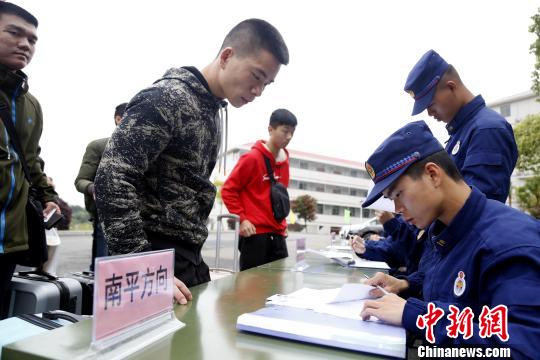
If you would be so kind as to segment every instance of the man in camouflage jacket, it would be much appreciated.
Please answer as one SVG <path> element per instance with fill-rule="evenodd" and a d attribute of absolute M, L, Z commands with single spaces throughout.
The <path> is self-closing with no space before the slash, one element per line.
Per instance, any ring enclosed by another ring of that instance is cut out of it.
<path fill-rule="evenodd" d="M 113 134 L 105 150 L 95 179 L 96 203 L 111 255 L 175 248 L 175 299 L 183 304 L 192 297 L 185 285 L 192 286 L 210 280 L 208 267 L 201 258 L 201 248 L 208 234 L 205 224 L 215 199 L 216 189 L 209 179 L 219 154 L 222 123 L 220 115 L 226 99 L 235 107 L 240 107 L 260 96 L 266 85 L 272 83 L 282 64 L 288 64 L 288 50 L 279 32 L 270 24 L 262 20 L 250 19 L 237 24 L 228 34 L 216 59 L 200 72 L 194 66 L 172 69 L 150 87 L 138 93 L 129 103 L 122 122 Z"/>

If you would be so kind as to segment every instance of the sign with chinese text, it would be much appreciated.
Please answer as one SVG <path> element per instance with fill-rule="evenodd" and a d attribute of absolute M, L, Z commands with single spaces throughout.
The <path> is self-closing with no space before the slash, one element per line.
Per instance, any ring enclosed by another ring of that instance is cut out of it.
<path fill-rule="evenodd" d="M 111 337 L 134 325 L 141 323 L 167 311 L 171 311 L 173 304 L 174 250 L 167 250 L 100 258 L 96 259 L 94 290 L 94 316 L 93 341 Z"/>
<path fill-rule="evenodd" d="M 491 309 L 484 305 L 478 320 L 479 336 L 483 338 L 491 337 L 494 335 L 498 336 L 501 341 L 505 342 L 509 340 L 508 325 L 508 308 L 504 305 L 499 305 Z M 465 340 L 471 338 L 473 334 L 474 323 L 473 325 L 474 314 L 471 308 L 467 307 L 462 310 L 453 305 L 449 305 L 450 314 L 445 317 L 450 321 L 450 325 L 446 326 L 447 336 L 451 338 L 457 338 L 458 334 L 462 334 Z M 444 315 L 444 310 L 438 307 L 433 303 L 428 303 L 427 314 L 418 316 L 416 323 L 418 329 L 425 330 L 425 337 L 428 342 L 432 344 L 436 343 L 434 328 L 437 323 Z"/>

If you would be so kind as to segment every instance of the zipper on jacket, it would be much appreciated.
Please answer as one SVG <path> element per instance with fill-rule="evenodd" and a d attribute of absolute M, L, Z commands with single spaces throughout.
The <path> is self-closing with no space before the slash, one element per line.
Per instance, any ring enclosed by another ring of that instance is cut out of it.
<path fill-rule="evenodd" d="M 10 189 L 8 193 L 8 197 L 5 203 L 4 207 L 1 211 L 0 216 L 0 253 L 5 253 L 6 221 L 6 212 L 12 200 L 16 181 L 14 171 L 15 162 L 12 162 L 10 170 L 10 176 L 11 184 Z M 11 114 L 12 118 L 11 120 L 16 127 L 16 98 L 21 88 L 22 84 L 20 84 L 15 90 L 12 97 L 11 101 L 12 105 Z M 6 134 L 8 154 L 8 160 L 10 157 L 9 135 L 7 137 L 7 129 Z M 16 162 L 19 157 L 14 148 L 13 150 L 14 155 Z"/>

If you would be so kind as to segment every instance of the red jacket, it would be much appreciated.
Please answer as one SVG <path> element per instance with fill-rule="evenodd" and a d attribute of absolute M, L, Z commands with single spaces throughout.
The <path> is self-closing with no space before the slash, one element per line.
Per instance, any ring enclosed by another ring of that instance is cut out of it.
<path fill-rule="evenodd" d="M 255 226 L 257 234 L 266 233 L 274 233 L 284 235 L 287 225 L 285 219 L 279 223 L 274 219 L 270 197 L 270 181 L 268 176 L 263 154 L 269 158 L 276 180 L 287 187 L 289 183 L 289 154 L 285 148 L 286 160 L 276 163 L 273 154 L 264 146 L 265 141 L 259 140 L 254 145 L 250 151 L 242 155 L 236 165 L 225 182 L 221 191 L 222 199 L 230 213 L 235 214 L 240 216 L 240 222 L 247 219 Z"/>

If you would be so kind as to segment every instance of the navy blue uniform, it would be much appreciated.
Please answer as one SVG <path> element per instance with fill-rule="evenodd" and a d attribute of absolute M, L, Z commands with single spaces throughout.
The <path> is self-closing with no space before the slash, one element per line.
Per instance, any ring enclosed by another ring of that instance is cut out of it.
<path fill-rule="evenodd" d="M 446 127 L 450 138 L 447 143 L 445 149 L 451 156 L 467 183 L 476 187 L 490 199 L 497 200 L 504 203 L 508 196 L 510 188 L 510 178 L 517 160 L 518 152 L 512 127 L 501 115 L 486 107 L 484 99 L 479 95 L 460 109 L 453 119 Z"/>
<path fill-rule="evenodd" d="M 419 236 L 419 230 L 413 226 L 408 224 L 399 216 L 398 216 L 386 222 L 383 226 L 387 236 L 383 239 L 377 241 L 367 240 L 365 243 L 366 252 L 360 257 L 370 260 L 381 261 L 387 262 L 391 269 L 390 274 L 395 276 L 398 275 L 403 275 L 398 268 L 403 267 L 407 268 L 405 274 L 410 274 L 417 271 L 419 260 L 423 251 L 423 241 Z"/>
<path fill-rule="evenodd" d="M 446 145 L 445 149 L 452 158 L 466 182 L 482 191 L 488 198 L 504 203 L 508 196 L 510 188 L 510 178 L 517 160 L 518 153 L 512 128 L 510 124 L 496 112 L 486 107 L 484 99 L 479 95 L 460 109 L 454 118 L 446 127 L 450 137 Z M 411 274 L 408 279 L 410 288 L 414 288 L 412 294 L 417 294 L 420 289 L 424 274 Z"/>
<path fill-rule="evenodd" d="M 434 249 L 425 260 L 429 262 L 429 271 L 426 271 L 423 286 L 424 301 L 413 298 L 407 300 L 402 319 L 403 325 L 407 330 L 419 334 L 420 330 L 416 326 L 417 316 L 427 313 L 427 302 L 433 302 L 445 311 L 445 316 L 439 320 L 434 329 L 436 345 L 482 344 L 490 346 L 509 346 L 512 350 L 512 358 L 537 358 L 540 339 L 540 250 L 540 221 L 493 200 L 489 200 L 478 190 L 473 188 L 470 196 L 463 207 L 447 227 L 437 220 L 430 227 L 428 237 Z M 509 339 L 507 343 L 502 342 L 497 335 L 485 339 L 479 336 L 478 318 L 484 304 L 491 309 L 503 303 L 508 309 L 508 327 Z M 474 311 L 473 336 L 465 341 L 460 333 L 456 339 L 448 338 L 446 328 L 450 324 L 446 317 L 450 312 L 448 307 L 451 303 L 461 309 L 468 306 Z M 463 279 L 461 286 L 456 287 L 460 271 Z"/>

